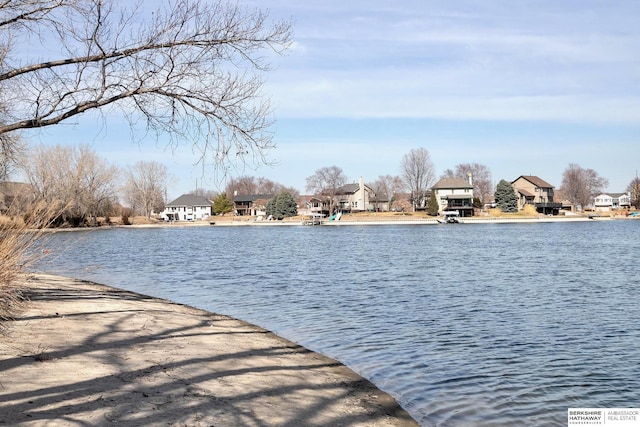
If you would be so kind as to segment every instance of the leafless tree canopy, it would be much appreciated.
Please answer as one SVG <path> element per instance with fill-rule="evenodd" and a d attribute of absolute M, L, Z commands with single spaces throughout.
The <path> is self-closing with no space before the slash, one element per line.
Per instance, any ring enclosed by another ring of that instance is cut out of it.
<path fill-rule="evenodd" d="M 337 166 L 332 166 L 330 167 L 323 167 L 315 171 L 314 174 L 306 178 L 306 190 L 316 195 L 321 195 L 328 198 L 330 206 L 330 210 L 333 214 L 333 208 L 337 191 L 341 186 L 345 185 L 347 178 L 342 169 Z"/>
<path fill-rule="evenodd" d="M 402 179 L 398 176 L 385 175 L 383 176 L 379 176 L 377 180 L 371 185 L 376 195 L 386 198 L 389 202 L 389 209 L 393 208 L 394 201 L 396 203 L 396 198 L 399 193 L 403 192 L 404 186 Z"/>
<path fill-rule="evenodd" d="M 0 136 L 0 181 L 8 180 L 11 176 L 19 167 L 26 152 L 26 145 L 22 139 L 15 135 L 5 134 Z"/>
<path fill-rule="evenodd" d="M 445 178 L 462 178 L 467 179 L 469 172 L 472 175 L 474 196 L 479 198 L 483 203 L 487 203 L 487 196 L 490 196 L 493 192 L 492 178 L 491 173 L 488 167 L 484 165 L 476 163 L 465 163 L 456 165 L 454 172 L 450 169 L 445 170 L 442 177 Z"/>
<path fill-rule="evenodd" d="M 142 3 L 111 0 L 0 0 L 0 105 L 9 106 L 0 117 L 0 135 L 57 124 L 76 115 L 95 110 L 104 113 L 114 109 L 121 111 L 131 124 L 145 123 L 147 131 L 168 135 L 173 146 L 185 141 L 191 144 L 200 161 L 222 166 L 239 159 L 246 161 L 248 157 L 261 164 L 268 150 L 274 146 L 268 129 L 272 122 L 269 104 L 261 94 L 262 82 L 260 74 L 270 68 L 266 56 L 273 52 L 280 53 L 288 47 L 291 36 L 289 22 L 269 24 L 266 12 L 245 9 L 232 2 L 198 0 L 169 0 L 151 3 L 160 7 L 152 12 L 142 7 Z"/>
<path fill-rule="evenodd" d="M 640 178 L 636 177 L 628 184 L 627 190 L 631 196 L 631 201 L 633 205 L 636 209 L 640 209 Z"/>
<path fill-rule="evenodd" d="M 124 191 L 130 205 L 135 211 L 139 211 L 149 219 L 153 211 L 159 212 L 164 207 L 166 190 L 167 189 L 168 173 L 166 166 L 160 163 L 153 161 L 139 161 L 129 168 L 126 173 Z"/>
<path fill-rule="evenodd" d="M 584 169 L 578 165 L 572 163 L 567 167 L 563 173 L 562 184 L 562 189 L 573 204 L 579 206 L 583 209 L 589 205 L 591 198 L 595 196 L 602 191 L 608 184 L 608 179 L 601 177 L 592 169 Z"/>
<path fill-rule="evenodd" d="M 431 188 L 435 180 L 435 169 L 429 153 L 427 149 L 422 148 L 413 149 L 408 153 L 403 156 L 401 163 L 401 174 L 404 181 L 411 194 L 412 200 L 414 207 L 420 206 L 424 206 Z"/>
<path fill-rule="evenodd" d="M 275 195 L 285 191 L 297 197 L 298 192 L 294 189 L 290 188 L 278 183 L 263 177 L 245 176 L 241 176 L 239 177 L 229 179 L 225 190 L 226 194 L 232 197 L 236 192 L 240 195 L 255 195 L 259 194 L 270 195 Z"/>
<path fill-rule="evenodd" d="M 98 156 L 87 146 L 81 146 L 77 148 L 59 145 L 51 147 L 38 146 L 29 158 L 26 166 L 26 170 L 29 181 L 36 193 L 36 200 L 47 204 L 59 212 L 62 220 L 75 225 L 80 225 L 87 220 L 95 221 L 97 217 L 105 214 L 117 199 L 115 184 L 118 174 L 117 168 L 109 164 L 103 159 Z"/>

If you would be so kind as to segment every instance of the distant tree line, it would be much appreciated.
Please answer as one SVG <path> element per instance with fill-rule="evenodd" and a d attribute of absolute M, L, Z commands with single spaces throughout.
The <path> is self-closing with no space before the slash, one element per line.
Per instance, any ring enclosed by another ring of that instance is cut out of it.
<path fill-rule="evenodd" d="M 97 225 L 99 217 L 108 221 L 113 216 L 142 215 L 149 219 L 152 214 L 162 211 L 166 202 L 167 187 L 170 178 L 165 165 L 152 161 L 140 161 L 123 169 L 111 165 L 86 145 L 76 147 L 59 146 L 38 146 L 30 150 L 24 145 L 13 159 L 5 159 L 5 170 L 21 170 L 34 191 L 32 195 L 21 199 L 22 212 L 27 209 L 26 204 L 43 202 L 60 212 L 52 223 L 60 225 L 65 224 L 74 226 Z M 437 214 L 438 207 L 431 189 L 435 180 L 433 172 L 434 168 L 427 150 L 423 148 L 412 150 L 403 157 L 400 167 L 403 176 L 383 175 L 370 184 L 378 199 L 388 201 L 390 208 L 401 210 L 424 208 L 431 215 Z M 263 177 L 241 176 L 229 178 L 223 193 L 198 188 L 191 193 L 205 196 L 211 200 L 214 214 L 223 214 L 233 211 L 233 195 L 268 194 L 276 197 L 265 200 L 267 214 L 279 219 L 295 214 L 296 201 L 299 195 L 296 189 L 288 187 Z M 609 182 L 595 171 L 572 163 L 564 171 L 561 189 L 568 200 L 578 207 L 587 207 L 594 196 L 603 191 Z M 466 178 L 470 173 L 473 178 L 475 205 L 479 208 L 492 197 L 491 173 L 485 165 L 474 163 L 457 165 L 453 170 L 447 168 L 440 178 Z M 320 168 L 307 178 L 306 191 L 327 197 L 333 212 L 336 193 L 348 180 L 343 170 L 336 166 Z M 517 197 L 509 181 L 500 180 L 493 193 L 495 204 L 505 212 L 517 211 Z M 634 178 L 627 188 L 636 207 L 640 202 L 640 179 Z"/>

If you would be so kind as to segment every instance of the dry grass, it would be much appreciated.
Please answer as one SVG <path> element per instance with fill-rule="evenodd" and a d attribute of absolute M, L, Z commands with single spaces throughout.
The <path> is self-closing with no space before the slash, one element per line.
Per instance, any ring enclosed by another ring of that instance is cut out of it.
<path fill-rule="evenodd" d="M 34 214 L 26 221 L 19 217 L 0 217 L 0 331 L 4 328 L 5 321 L 10 320 L 13 316 L 22 306 L 24 302 L 17 280 L 24 272 L 30 261 L 35 260 L 36 248 L 43 235 L 43 225 L 47 225 L 55 216 L 48 208 L 34 210 Z"/>
<path fill-rule="evenodd" d="M 520 217 L 535 217 L 539 215 L 537 211 L 535 206 L 531 205 L 525 205 L 523 209 L 517 212 L 511 213 L 502 212 L 500 208 L 493 208 L 488 210 L 488 215 L 491 217 L 501 218 Z"/>
<path fill-rule="evenodd" d="M 23 300 L 16 284 L 16 280 L 19 274 L 23 271 L 24 265 L 23 259 L 27 250 L 30 245 L 31 233 L 28 233 L 24 223 L 10 221 L 5 219 L 0 225 L 0 329 L 2 329 L 4 321 L 10 319 L 15 312 L 19 309 Z"/>

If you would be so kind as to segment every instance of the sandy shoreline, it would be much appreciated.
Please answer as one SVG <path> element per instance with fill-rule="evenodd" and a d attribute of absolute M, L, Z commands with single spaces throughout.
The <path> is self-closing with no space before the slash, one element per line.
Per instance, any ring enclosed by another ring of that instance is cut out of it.
<path fill-rule="evenodd" d="M 34 275 L 25 282 L 26 294 L 31 300 L 0 339 L 0 425 L 23 426 L 85 426 L 89 425 L 152 426 L 413 426 L 419 425 L 390 396 L 333 359 L 310 351 L 251 324 L 171 302 L 88 282 L 47 275 Z"/>

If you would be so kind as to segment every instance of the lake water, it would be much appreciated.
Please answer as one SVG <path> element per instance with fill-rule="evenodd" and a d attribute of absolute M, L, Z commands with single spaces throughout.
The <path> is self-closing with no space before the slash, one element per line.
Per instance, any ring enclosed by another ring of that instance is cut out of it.
<path fill-rule="evenodd" d="M 249 321 L 318 352 L 336 358 L 387 391 L 424 426 L 566 425 L 568 407 L 640 407 L 640 276 L 640 220 L 565 223 L 354 226 L 342 227 L 211 227 L 101 230 L 51 235 L 50 252 L 35 269 L 89 280 L 172 300 Z"/>

